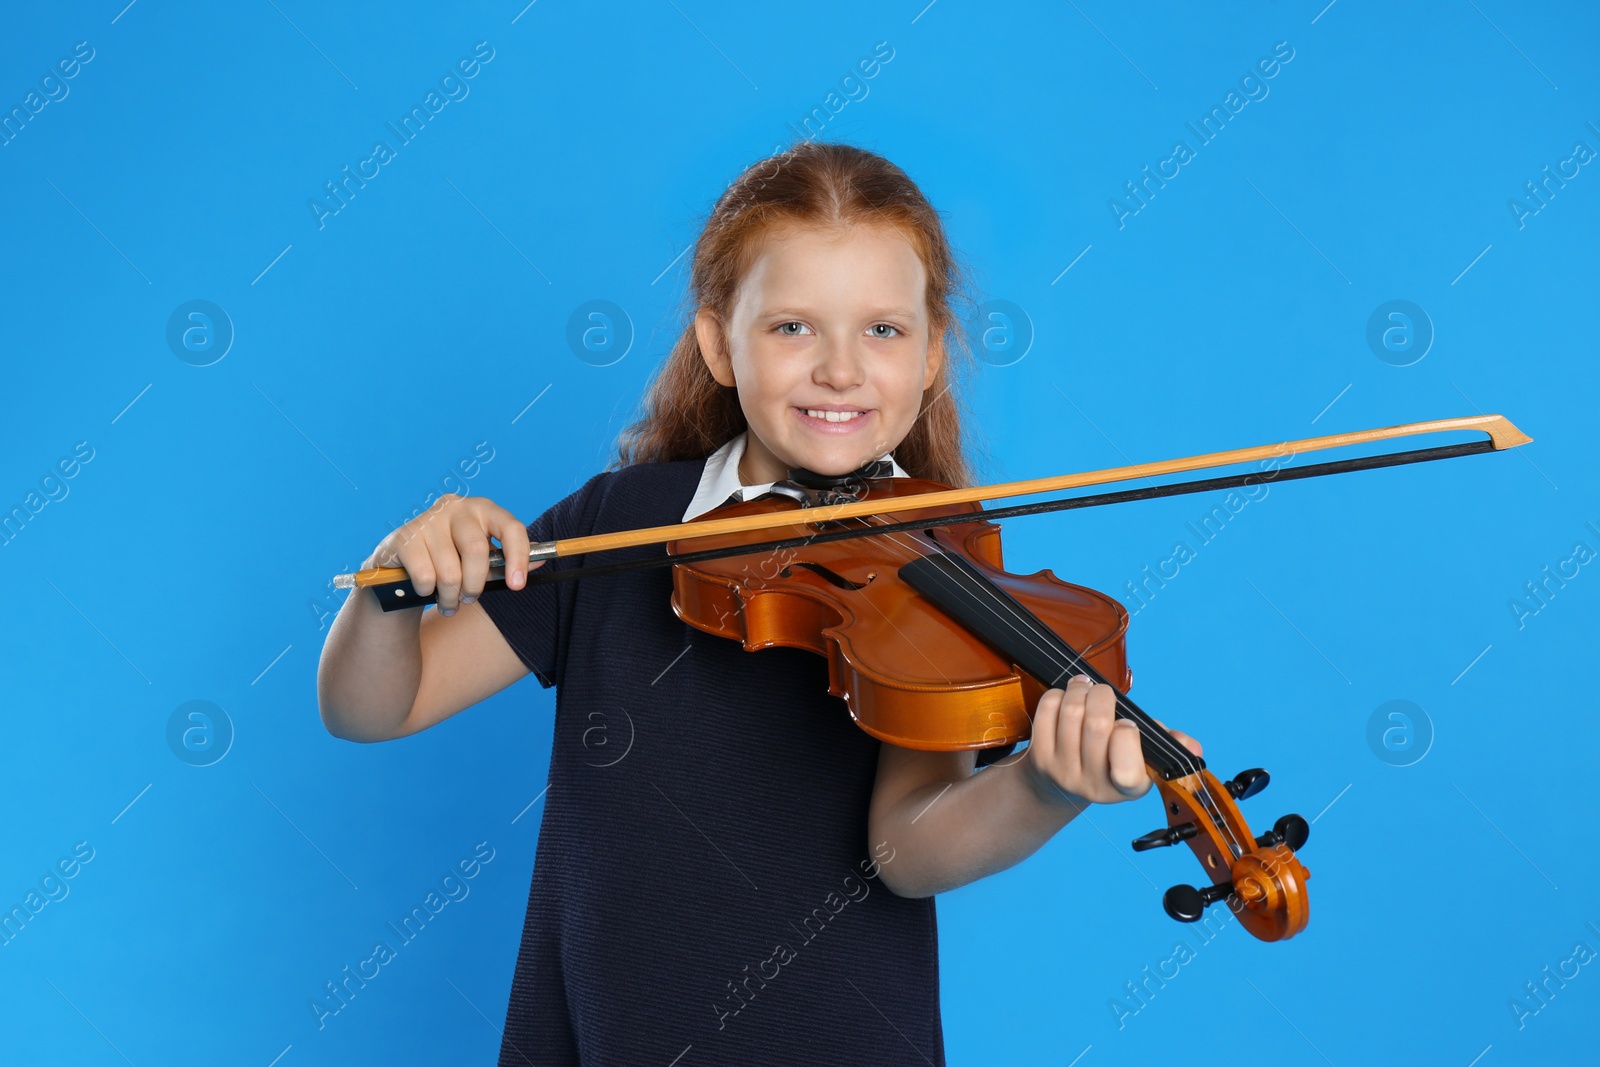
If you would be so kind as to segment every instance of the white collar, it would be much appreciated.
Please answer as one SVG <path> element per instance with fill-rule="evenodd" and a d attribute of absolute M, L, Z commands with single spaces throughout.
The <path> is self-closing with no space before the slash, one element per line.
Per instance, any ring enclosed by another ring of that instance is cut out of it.
<path fill-rule="evenodd" d="M 698 488 L 681 521 L 687 522 L 700 515 L 728 503 L 735 493 L 741 493 L 740 500 L 752 499 L 767 491 L 774 483 L 770 482 L 743 487 L 739 480 L 738 467 L 746 446 L 748 430 L 725 443 L 707 458 Z M 910 477 L 887 452 L 883 458 L 890 459 L 894 477 Z"/>

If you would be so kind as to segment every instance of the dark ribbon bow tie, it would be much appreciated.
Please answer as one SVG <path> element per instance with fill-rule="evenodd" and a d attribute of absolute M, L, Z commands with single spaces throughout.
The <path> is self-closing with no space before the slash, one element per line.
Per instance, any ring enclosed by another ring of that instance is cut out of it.
<path fill-rule="evenodd" d="M 890 459 L 882 458 L 870 462 L 846 474 L 830 476 L 816 473 L 805 468 L 789 468 L 788 479 L 792 482 L 807 488 L 834 488 L 858 479 L 888 478 L 893 476 L 893 465 Z"/>
<path fill-rule="evenodd" d="M 805 468 L 789 468 L 788 481 L 803 488 L 826 489 L 836 488 L 858 479 L 889 478 L 894 477 L 893 462 L 887 458 L 874 460 L 848 473 L 841 475 L 822 475 Z M 723 504 L 730 504 L 743 500 L 745 491 L 742 487 L 733 492 Z"/>

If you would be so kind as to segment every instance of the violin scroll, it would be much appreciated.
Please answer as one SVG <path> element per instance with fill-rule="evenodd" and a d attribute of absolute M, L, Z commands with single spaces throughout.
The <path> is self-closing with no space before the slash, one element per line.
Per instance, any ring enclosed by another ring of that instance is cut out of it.
<path fill-rule="evenodd" d="M 1296 852 L 1308 839 L 1309 826 L 1302 817 L 1292 814 L 1281 817 L 1270 830 L 1258 837 L 1251 831 L 1234 801 L 1260 793 L 1270 779 L 1265 769 L 1246 770 L 1225 784 L 1201 767 L 1193 773 L 1169 780 L 1153 775 L 1169 821 L 1169 828 L 1152 831 L 1132 841 L 1135 852 L 1187 841 L 1213 884 L 1199 889 L 1186 885 L 1173 886 L 1163 897 L 1164 910 L 1178 922 L 1199 922 L 1208 906 L 1224 899 L 1248 932 L 1262 941 L 1284 940 L 1303 930 L 1309 921 L 1309 902 L 1305 886 L 1311 872 L 1300 863 Z"/>

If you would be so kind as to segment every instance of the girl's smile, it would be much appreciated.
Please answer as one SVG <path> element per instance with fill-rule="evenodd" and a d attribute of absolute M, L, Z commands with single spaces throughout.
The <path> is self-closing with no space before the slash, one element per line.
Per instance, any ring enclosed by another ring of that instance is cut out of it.
<path fill-rule="evenodd" d="M 839 435 L 863 432 L 873 412 L 856 408 L 844 408 L 836 406 L 821 406 L 812 408 L 792 408 L 804 426 L 813 432 Z"/>

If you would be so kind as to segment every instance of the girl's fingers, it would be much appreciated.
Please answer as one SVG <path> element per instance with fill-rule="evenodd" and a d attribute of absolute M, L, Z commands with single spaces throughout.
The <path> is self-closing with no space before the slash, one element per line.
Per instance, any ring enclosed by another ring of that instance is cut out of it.
<path fill-rule="evenodd" d="M 1115 723 L 1108 746 L 1109 763 L 1108 772 L 1111 784 L 1128 799 L 1136 798 L 1146 793 L 1152 783 L 1144 764 L 1139 729 L 1126 719 Z"/>
<path fill-rule="evenodd" d="M 1045 691 L 1037 704 L 1029 753 L 1038 770 L 1065 792 L 1092 802 L 1109 803 L 1137 798 L 1147 793 L 1153 783 L 1145 765 L 1141 729 L 1132 721 L 1116 719 L 1116 691 L 1108 685 L 1094 685 L 1087 676 L 1075 675 L 1064 686 Z M 1175 732 L 1173 736 L 1194 749 L 1199 745 L 1185 735 Z"/>
<path fill-rule="evenodd" d="M 421 596 L 427 596 L 433 591 L 436 578 L 430 554 L 425 544 L 416 538 L 398 538 L 392 533 L 374 554 L 374 564 L 380 566 L 401 566 L 406 571 L 414 589 Z"/>
<path fill-rule="evenodd" d="M 453 615 L 458 606 L 462 577 L 462 563 L 447 523 L 429 523 L 418 540 L 425 543 L 430 556 L 435 577 L 434 590 L 437 596 L 437 606 L 442 615 Z"/>
<path fill-rule="evenodd" d="M 505 509 L 498 509 L 491 522 L 491 531 L 500 542 L 505 563 L 504 578 L 508 589 L 519 589 L 524 587 L 526 572 L 543 563 L 527 565 L 530 544 L 526 527 Z"/>
<path fill-rule="evenodd" d="M 462 563 L 462 581 L 460 603 L 464 605 L 474 602 L 482 590 L 488 574 L 489 538 L 483 524 L 475 514 L 463 509 L 456 512 L 450 523 L 453 543 Z"/>
<path fill-rule="evenodd" d="M 1084 704 L 1081 750 L 1082 770 L 1087 782 L 1097 782 L 1106 779 L 1109 755 L 1108 747 L 1115 721 L 1114 708 L 1114 695 L 1109 687 L 1093 685 L 1085 678 L 1080 699 Z"/>
<path fill-rule="evenodd" d="M 1056 757 L 1059 718 L 1063 692 L 1058 687 L 1044 691 L 1039 700 L 1031 727 L 1029 748 L 1036 765 L 1042 768 L 1051 766 Z"/>
<path fill-rule="evenodd" d="M 1083 749 L 1083 733 L 1085 702 L 1084 698 L 1088 680 L 1083 676 L 1075 676 L 1068 681 L 1063 691 L 1056 734 L 1057 740 L 1056 762 L 1067 776 L 1082 783 Z"/>

